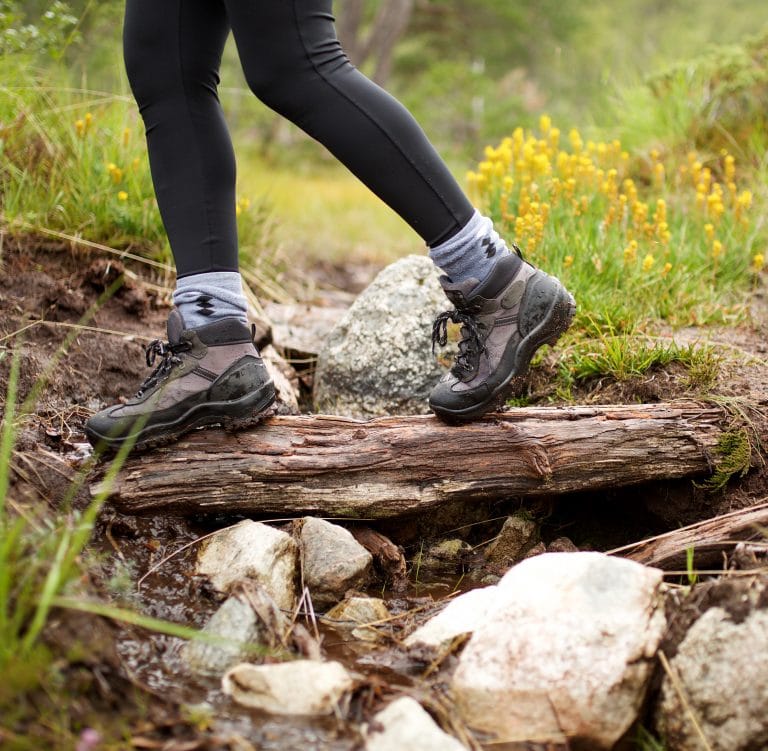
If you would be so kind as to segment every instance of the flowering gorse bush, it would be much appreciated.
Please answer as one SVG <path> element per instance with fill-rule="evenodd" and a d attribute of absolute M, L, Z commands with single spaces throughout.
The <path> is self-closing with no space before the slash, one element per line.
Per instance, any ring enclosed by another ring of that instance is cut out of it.
<path fill-rule="evenodd" d="M 739 184 L 739 171 L 734 156 L 724 151 L 715 158 L 705 158 L 692 151 L 675 165 L 672 155 L 665 158 L 659 150 L 634 154 L 624 149 L 619 141 L 585 141 L 575 128 L 564 138 L 547 116 L 541 116 L 538 133 L 525 133 L 520 127 L 496 147 L 486 147 L 484 160 L 467 177 L 471 194 L 533 262 L 563 279 L 576 295 L 582 313 L 611 320 L 614 325 L 631 326 L 644 319 L 665 319 L 675 324 L 718 321 L 742 316 L 745 294 L 765 259 L 757 244 L 752 217 L 754 194 Z"/>

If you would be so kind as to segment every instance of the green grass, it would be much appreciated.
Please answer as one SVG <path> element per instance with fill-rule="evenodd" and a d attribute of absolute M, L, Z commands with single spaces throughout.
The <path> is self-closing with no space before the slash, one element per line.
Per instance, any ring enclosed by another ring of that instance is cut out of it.
<path fill-rule="evenodd" d="M 269 205 L 275 225 L 274 236 L 283 256 L 288 256 L 302 266 L 322 261 L 341 264 L 367 262 L 383 265 L 409 253 L 425 253 L 424 244 L 413 230 L 340 163 L 326 164 L 309 163 L 292 166 L 270 163 L 249 148 L 239 149 L 238 173 L 240 190 L 244 196 L 265 201 Z"/>
<path fill-rule="evenodd" d="M 563 344 L 558 360 L 554 383 L 556 396 L 569 401 L 573 400 L 575 387 L 605 377 L 617 382 L 622 382 L 677 363 L 686 369 L 687 377 L 683 379 L 683 385 L 687 390 L 700 395 L 707 394 L 714 385 L 720 371 L 721 357 L 713 346 L 698 344 L 680 345 L 672 341 L 652 337 L 635 328 L 620 331 L 609 322 L 605 323 L 587 317 L 582 329 L 569 335 Z M 525 406 L 519 399 L 515 406 Z"/>
<path fill-rule="evenodd" d="M 68 72 L 52 64 L 37 69 L 36 61 L 20 55 L 7 57 L 0 61 L 0 81 L 14 83 L 0 85 L 0 218 L 8 232 L 19 235 L 44 235 L 47 229 L 136 253 L 167 264 L 172 259 L 155 197 L 149 169 L 143 125 L 134 101 L 127 90 L 115 93 L 70 86 Z M 272 256 L 270 211 L 261 196 L 237 205 L 243 263 L 256 264 L 263 250 Z"/>

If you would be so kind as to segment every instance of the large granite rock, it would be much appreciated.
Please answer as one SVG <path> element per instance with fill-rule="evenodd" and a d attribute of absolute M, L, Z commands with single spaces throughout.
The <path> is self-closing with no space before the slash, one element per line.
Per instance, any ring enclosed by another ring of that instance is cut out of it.
<path fill-rule="evenodd" d="M 217 590 L 227 592 L 233 584 L 241 580 L 253 580 L 263 587 L 279 607 L 288 610 L 295 606 L 296 596 L 295 582 L 298 569 L 298 546 L 291 536 L 266 524 L 245 520 L 233 526 L 220 531 L 203 547 L 198 556 L 197 573 L 208 578 Z"/>
<path fill-rule="evenodd" d="M 610 749 L 637 718 L 652 671 L 654 656 L 666 625 L 660 593 L 663 572 L 633 562 L 596 553 L 548 553 L 525 560 L 510 570 L 495 588 L 495 601 L 476 628 L 462 655 L 451 684 L 458 710 L 469 725 L 498 735 L 500 740 L 529 740 L 563 742 L 566 737 L 591 749 Z"/>
<path fill-rule="evenodd" d="M 385 268 L 359 297 L 327 337 L 319 353 L 314 388 L 315 408 L 317 412 L 363 418 L 389 414 L 418 414 L 428 412 L 427 399 L 429 392 L 445 371 L 431 352 L 431 334 L 434 317 L 450 307 L 438 281 L 439 273 L 427 256 L 408 256 Z"/>

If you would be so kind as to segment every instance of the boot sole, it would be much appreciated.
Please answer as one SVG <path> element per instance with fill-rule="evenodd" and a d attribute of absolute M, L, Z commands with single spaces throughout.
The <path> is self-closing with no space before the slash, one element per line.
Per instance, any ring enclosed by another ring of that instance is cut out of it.
<path fill-rule="evenodd" d="M 554 345 L 569 328 L 575 315 L 576 305 L 574 298 L 562 285 L 542 321 L 518 344 L 514 365 L 510 370 L 510 375 L 492 391 L 489 397 L 481 402 L 463 409 L 452 410 L 442 406 L 430 403 L 430 407 L 439 418 L 450 423 L 458 423 L 471 420 L 502 406 L 507 398 L 517 390 L 524 382 L 532 359 L 538 349 L 545 344 Z"/>
<path fill-rule="evenodd" d="M 223 402 L 210 402 L 197 405 L 172 422 L 168 423 L 150 425 L 138 433 L 131 451 L 138 452 L 162 446 L 177 440 L 188 432 L 200 428 L 220 426 L 229 432 L 233 432 L 257 426 L 276 412 L 276 395 L 272 387 L 266 394 L 261 389 L 238 400 Z M 96 451 L 116 451 L 135 436 L 113 437 L 102 435 L 86 426 L 86 433 L 92 445 L 96 447 Z"/>

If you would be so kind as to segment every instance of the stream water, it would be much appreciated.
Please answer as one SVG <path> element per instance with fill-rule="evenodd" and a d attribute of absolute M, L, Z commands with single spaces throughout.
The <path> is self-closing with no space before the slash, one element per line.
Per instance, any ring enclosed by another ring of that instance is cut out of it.
<path fill-rule="evenodd" d="M 178 638 L 137 629 L 128 629 L 118 643 L 118 651 L 125 666 L 139 682 L 158 695 L 185 704 L 194 715 L 205 717 L 208 724 L 222 739 L 238 734 L 260 749 L 279 751 L 290 749 L 322 749 L 328 751 L 344 751 L 360 746 L 354 724 L 333 718 L 302 718 L 267 715 L 238 705 L 221 692 L 219 679 L 202 677 L 191 672 L 180 655 L 185 641 Z M 158 566 L 160 561 L 224 524 L 219 520 L 196 520 L 124 517 L 117 515 L 106 521 L 103 535 L 95 541 L 103 560 L 111 561 L 111 586 L 116 597 L 144 614 L 181 624 L 202 627 L 219 606 L 202 579 L 193 574 L 198 545 L 194 543 Z M 376 686 L 406 688 L 412 684 L 414 666 L 395 650 L 354 639 L 349 633 L 324 625 L 321 620 L 318 627 L 324 656 L 342 663 L 351 673 Z M 389 593 L 379 587 L 368 594 L 384 599 L 393 616 L 404 615 L 415 609 L 422 611 L 457 588 L 459 577 L 441 576 L 423 580 L 405 592 Z"/>

